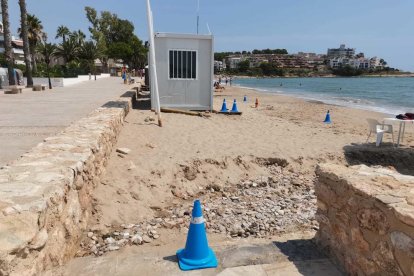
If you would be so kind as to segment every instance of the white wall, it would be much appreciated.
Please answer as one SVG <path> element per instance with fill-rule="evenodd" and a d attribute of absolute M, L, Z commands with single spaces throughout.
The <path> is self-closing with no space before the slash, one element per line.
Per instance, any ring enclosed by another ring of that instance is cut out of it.
<path fill-rule="evenodd" d="M 64 87 L 80 83 L 85 81 L 89 81 L 89 76 L 87 75 L 80 75 L 76 78 L 51 78 L 51 81 L 52 87 Z M 41 84 L 48 85 L 48 78 L 33 78 L 33 83 L 36 84 Z M 97 78 L 98 79 L 110 77 L 110 74 L 102 74 L 96 76 Z M 94 80 L 94 75 L 91 75 L 91 80 Z M 27 83 L 27 79 L 25 77 L 25 83 Z"/>

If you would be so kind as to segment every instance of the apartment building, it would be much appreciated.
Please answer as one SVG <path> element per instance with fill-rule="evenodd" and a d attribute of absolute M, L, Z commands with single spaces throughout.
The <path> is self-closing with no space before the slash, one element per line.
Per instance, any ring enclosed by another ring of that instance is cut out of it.
<path fill-rule="evenodd" d="M 12 36 L 12 40 L 13 54 L 15 64 L 25 64 L 24 61 L 23 42 L 22 40 L 14 36 Z M 0 24 L 0 53 L 4 55 L 5 50 L 4 46 L 4 41 L 3 26 L 1 22 Z"/>
<path fill-rule="evenodd" d="M 327 50 L 327 57 L 328 59 L 339 58 L 347 57 L 350 58 L 355 56 L 355 49 L 353 48 L 346 48 L 345 44 L 341 44 L 339 48 L 331 48 Z"/>

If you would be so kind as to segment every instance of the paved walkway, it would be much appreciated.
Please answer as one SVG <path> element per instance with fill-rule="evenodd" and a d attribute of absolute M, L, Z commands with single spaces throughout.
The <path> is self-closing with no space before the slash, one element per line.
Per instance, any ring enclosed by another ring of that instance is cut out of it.
<path fill-rule="evenodd" d="M 0 166 L 4 165 L 16 159 L 21 155 L 26 152 L 39 143 L 45 138 L 56 134 L 72 123 L 85 116 L 93 110 L 111 100 L 116 99 L 128 90 L 129 86 L 124 85 L 121 78 L 105 78 L 94 81 L 89 81 L 67 87 L 56 88 L 40 92 L 35 92 L 31 91 L 20 94 L 10 95 L 0 94 Z"/>

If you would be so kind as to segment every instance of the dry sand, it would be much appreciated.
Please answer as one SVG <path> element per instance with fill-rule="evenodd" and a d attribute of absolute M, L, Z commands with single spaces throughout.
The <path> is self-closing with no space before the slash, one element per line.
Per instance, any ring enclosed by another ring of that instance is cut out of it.
<path fill-rule="evenodd" d="M 364 145 L 368 132 L 366 118 L 382 119 L 386 115 L 373 112 L 323 104 L 285 96 L 271 95 L 234 87 L 227 87 L 223 92 L 215 93 L 214 102 L 214 109 L 219 111 L 225 97 L 231 109 L 232 99 L 237 99 L 239 111 L 244 113 L 240 116 L 232 116 L 213 114 L 206 118 L 175 114 L 163 114 L 163 128 L 158 127 L 150 118 L 156 118 L 155 114 L 149 110 L 133 109 L 127 118 L 116 147 L 126 147 L 132 151 L 122 158 L 114 149 L 101 184 L 94 191 L 96 202 L 95 228 L 102 229 L 111 224 L 132 223 L 154 216 L 157 208 L 149 207 L 164 207 L 194 198 L 198 191 L 210 185 L 230 185 L 244 179 L 265 174 L 267 170 L 256 163 L 256 158 L 278 158 L 286 160 L 289 164 L 286 169 L 298 172 L 309 178 L 314 177 L 314 170 L 317 163 L 330 162 L 346 164 L 367 163 L 378 165 L 393 166 L 397 169 L 410 173 L 407 167 L 413 159 L 398 160 L 398 156 L 413 152 L 414 142 L 414 126 L 408 125 L 404 142 L 405 146 L 398 150 L 392 148 L 391 144 L 386 143 L 377 150 L 373 144 L 375 138 L 371 137 L 371 145 Z M 327 125 L 322 123 L 329 108 L 333 124 Z M 254 99 L 259 98 L 259 107 L 254 109 Z M 245 94 L 248 98 L 248 103 L 241 102 Z M 391 141 L 391 137 L 385 136 L 385 142 Z"/>

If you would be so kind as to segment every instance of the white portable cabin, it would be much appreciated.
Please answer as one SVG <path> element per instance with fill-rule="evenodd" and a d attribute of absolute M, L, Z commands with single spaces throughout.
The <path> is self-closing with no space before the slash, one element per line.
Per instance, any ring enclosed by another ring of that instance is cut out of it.
<path fill-rule="evenodd" d="M 158 88 L 161 107 L 191 110 L 212 110 L 213 106 L 213 69 L 214 61 L 213 40 L 213 35 L 176 34 L 165 33 L 156 33 L 154 37 L 155 54 L 158 82 Z M 156 102 L 154 93 L 151 93 L 151 100 L 152 108 L 155 108 Z M 152 91 L 154 79 L 150 76 Z"/>

